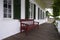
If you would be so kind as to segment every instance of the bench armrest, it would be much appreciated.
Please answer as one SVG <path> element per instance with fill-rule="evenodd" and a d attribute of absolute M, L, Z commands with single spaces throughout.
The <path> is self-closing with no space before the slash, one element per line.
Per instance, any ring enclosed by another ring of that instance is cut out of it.
<path fill-rule="evenodd" d="M 23 23 L 21 23 L 22 28 L 23 26 L 27 26 L 27 24 Z"/>
<path fill-rule="evenodd" d="M 34 21 L 34 24 L 38 24 L 39 26 L 39 22 Z"/>

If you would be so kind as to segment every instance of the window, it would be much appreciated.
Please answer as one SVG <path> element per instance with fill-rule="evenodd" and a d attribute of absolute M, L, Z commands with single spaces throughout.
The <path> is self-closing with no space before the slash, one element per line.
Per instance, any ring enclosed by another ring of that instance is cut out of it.
<path fill-rule="evenodd" d="M 43 15 L 42 19 L 44 19 L 44 11 L 43 13 L 42 11 Z"/>
<path fill-rule="evenodd" d="M 44 11 L 40 10 L 41 11 L 40 15 L 40 19 L 44 19 Z"/>
<path fill-rule="evenodd" d="M 42 10 L 40 10 L 40 19 L 42 19 Z"/>
<path fill-rule="evenodd" d="M 32 19 L 36 19 L 36 5 L 32 3 L 30 3 L 30 18 Z"/>
<path fill-rule="evenodd" d="M 40 8 L 38 8 L 38 19 L 44 19 L 44 11 L 40 10 Z"/>
<path fill-rule="evenodd" d="M 5 3 L 3 4 L 4 6 L 3 5 L 4 11 L 4 18 L 11 18 L 11 0 L 4 0 L 3 2 Z"/>
<path fill-rule="evenodd" d="M 30 18 L 33 19 L 34 17 L 34 4 L 32 3 L 30 3 Z"/>

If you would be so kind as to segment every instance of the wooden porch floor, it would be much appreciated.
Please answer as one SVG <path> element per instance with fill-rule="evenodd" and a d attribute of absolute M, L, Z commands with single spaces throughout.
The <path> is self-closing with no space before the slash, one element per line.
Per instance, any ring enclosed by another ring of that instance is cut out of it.
<path fill-rule="evenodd" d="M 25 32 L 16 34 L 17 35 L 14 35 L 5 39 L 2 40 L 60 40 L 60 37 L 57 30 L 53 24 L 47 23 L 43 23 L 45 24 L 41 24 L 39 28 L 40 29 L 36 29 L 29 31 L 28 35 L 25 34 Z"/>

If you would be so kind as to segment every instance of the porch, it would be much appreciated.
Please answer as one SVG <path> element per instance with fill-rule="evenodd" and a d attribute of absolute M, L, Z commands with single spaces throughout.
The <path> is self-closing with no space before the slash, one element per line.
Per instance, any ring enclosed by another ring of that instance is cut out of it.
<path fill-rule="evenodd" d="M 5 39 L 2 40 L 29 40 L 27 39 L 32 40 L 60 40 L 60 37 L 56 28 L 53 24 L 49 23 L 44 23 L 40 25 L 39 28 L 40 29 L 36 29 L 29 31 L 28 35 L 25 34 L 25 32 L 16 34 L 17 35 L 14 35 Z"/>
<path fill-rule="evenodd" d="M 51 2 L 49 0 L 46 0 L 46 1 L 43 0 L 43 1 L 42 0 L 0 0 L 0 40 L 4 39 L 4 40 L 27 40 L 28 38 L 29 40 L 37 40 L 37 39 L 40 40 L 41 39 L 41 40 L 59 40 L 58 32 L 55 30 L 55 27 L 52 24 L 48 24 L 51 23 L 51 20 L 50 20 L 49 21 L 46 19 L 47 17 L 45 8 L 47 7 L 47 8 L 50 8 L 48 7 L 50 5 L 50 3 L 48 3 L 48 2 Z M 28 19 L 34 19 L 34 21 L 38 21 L 40 26 L 40 28 L 38 29 L 33 30 L 28 33 L 27 38 L 24 32 L 23 33 L 20 33 L 20 19 L 26 19 L 27 17 Z M 9 5 L 8 3 L 10 3 Z M 48 22 L 47 24 L 46 22 Z M 14 35 L 13 37 L 12 35 Z M 47 4 L 49 4 L 47 5 Z M 50 27 L 52 27 L 50 28 Z M 7 38 L 7 37 L 9 37 Z M 7 2 L 6 2 L 7 1 Z M 46 2 L 47 1 L 47 2 Z M 47 3 L 47 4 L 46 4 Z M 3 10 L 4 10 L 4 11 Z M 51 10 L 50 10 L 51 11 Z M 40 24 L 41 24 L 41 25 Z M 16 34 L 16 35 L 15 35 Z M 11 36 L 11 37 L 10 36 Z M 5 38 L 6 38 L 6 39 Z M 36 39 L 35 39 L 36 38 Z"/>

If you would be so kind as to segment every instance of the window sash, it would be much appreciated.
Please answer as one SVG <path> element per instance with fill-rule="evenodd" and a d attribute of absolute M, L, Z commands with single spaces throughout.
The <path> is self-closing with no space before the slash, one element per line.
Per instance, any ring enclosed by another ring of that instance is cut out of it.
<path fill-rule="evenodd" d="M 11 18 L 12 17 L 11 14 L 11 0 L 4 0 L 4 18 Z"/>

